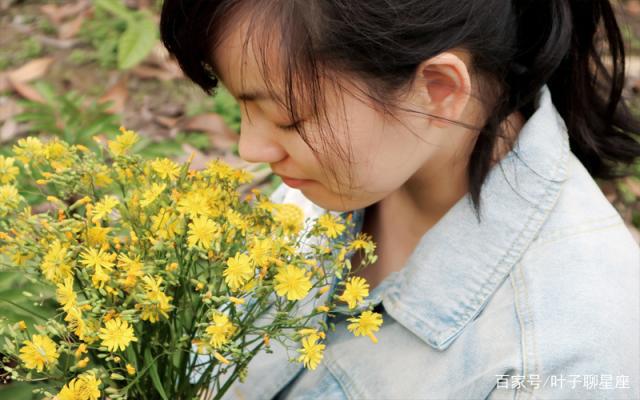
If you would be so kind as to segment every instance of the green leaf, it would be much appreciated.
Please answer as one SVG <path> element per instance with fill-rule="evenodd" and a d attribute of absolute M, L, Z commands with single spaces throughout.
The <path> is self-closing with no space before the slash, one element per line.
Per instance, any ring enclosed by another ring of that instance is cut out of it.
<path fill-rule="evenodd" d="M 155 388 L 161 396 L 163 400 L 168 400 L 167 396 L 162 385 L 162 383 L 158 374 L 156 362 L 153 357 L 151 353 L 149 348 L 147 347 L 144 353 L 145 363 L 151 365 L 149 369 L 149 373 Z"/>
<path fill-rule="evenodd" d="M 136 371 L 139 371 L 138 366 L 137 359 L 133 346 L 127 346 L 126 351 L 127 361 L 132 364 Z"/>
<path fill-rule="evenodd" d="M 122 19 L 128 20 L 132 20 L 133 12 L 124 6 L 120 0 L 94 0 L 95 7 L 106 11 Z"/>
<path fill-rule="evenodd" d="M 152 19 L 145 14 L 140 14 L 142 17 L 134 21 L 128 21 L 126 30 L 120 38 L 118 45 L 118 69 L 128 69 L 133 67 L 145 59 L 154 46 L 157 38 L 157 30 L 156 25 Z"/>

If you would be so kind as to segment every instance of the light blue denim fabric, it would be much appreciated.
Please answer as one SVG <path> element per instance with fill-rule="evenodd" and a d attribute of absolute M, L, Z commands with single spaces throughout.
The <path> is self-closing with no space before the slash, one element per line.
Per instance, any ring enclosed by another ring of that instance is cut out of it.
<path fill-rule="evenodd" d="M 549 89 L 545 85 L 536 101 L 536 111 L 521 130 L 516 147 L 491 170 L 482 190 L 481 222 L 476 217 L 468 194 L 455 204 L 422 238 L 402 269 L 391 274 L 371 292 L 370 301 L 381 309 L 384 320 L 375 345 L 366 337 L 356 337 L 346 330 L 345 315 L 339 313 L 333 320 L 337 330 L 328 333 L 323 361 L 315 371 L 306 370 L 299 364 L 286 361 L 298 355 L 273 343 L 274 354 L 261 353 L 251 362 L 246 382 L 236 382 L 224 398 L 252 400 L 361 399 L 640 399 L 640 250 L 618 214 L 570 149 L 565 123 L 553 105 Z M 272 194 L 272 201 L 299 204 L 309 218 L 327 212 L 306 199 L 299 190 L 282 185 Z M 364 209 L 354 211 L 360 230 Z"/>

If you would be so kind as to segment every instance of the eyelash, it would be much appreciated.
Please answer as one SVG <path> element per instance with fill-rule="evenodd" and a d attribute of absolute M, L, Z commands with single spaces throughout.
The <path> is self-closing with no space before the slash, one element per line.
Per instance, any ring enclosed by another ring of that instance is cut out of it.
<path fill-rule="evenodd" d="M 277 125 L 279 129 L 281 129 L 287 131 L 294 131 L 300 125 L 302 121 L 298 121 L 290 125 L 283 126 L 281 125 Z"/>

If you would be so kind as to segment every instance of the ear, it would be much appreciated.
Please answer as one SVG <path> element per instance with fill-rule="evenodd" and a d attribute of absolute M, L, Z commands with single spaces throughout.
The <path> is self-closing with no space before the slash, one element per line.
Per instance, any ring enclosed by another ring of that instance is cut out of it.
<path fill-rule="evenodd" d="M 466 64 L 457 53 L 452 51 L 442 53 L 422 63 L 418 70 L 420 74 L 418 91 L 424 98 L 427 110 L 431 114 L 451 120 L 458 120 L 469 100 L 471 88 L 469 73 Z M 443 128 L 449 125 L 449 121 L 438 118 L 429 118 L 434 126 Z"/>

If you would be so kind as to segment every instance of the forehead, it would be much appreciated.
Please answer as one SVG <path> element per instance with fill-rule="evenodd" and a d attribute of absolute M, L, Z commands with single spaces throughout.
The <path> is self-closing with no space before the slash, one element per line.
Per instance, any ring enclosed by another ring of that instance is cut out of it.
<path fill-rule="evenodd" d="M 370 100 L 366 86 L 355 77 L 326 67 L 320 60 L 314 60 L 315 70 L 310 74 L 306 68 L 304 73 L 294 70 L 300 65 L 301 59 L 288 60 L 291 73 L 285 73 L 287 62 L 281 46 L 280 34 L 277 23 L 263 23 L 263 16 L 254 19 L 255 12 L 242 13 L 238 12 L 226 19 L 224 26 L 219 27 L 223 33 L 212 50 L 210 63 L 222 84 L 240 101 L 272 102 L 287 109 L 287 89 L 290 84 L 296 99 L 294 107 L 301 113 L 316 115 L 324 104 L 328 107 L 334 104 L 341 104 L 344 108 L 344 96 L 357 98 L 357 100 L 372 107 L 376 107 Z M 317 78 L 315 84 L 309 81 Z"/>
<path fill-rule="evenodd" d="M 217 76 L 231 93 L 243 100 L 253 101 L 268 100 L 271 95 L 268 91 L 267 77 L 270 85 L 278 94 L 283 87 L 281 78 L 279 54 L 273 32 L 258 26 L 252 26 L 252 19 L 247 17 L 241 18 L 233 17 L 226 25 L 234 28 L 222 30 L 226 31 L 212 51 L 210 62 Z"/>

